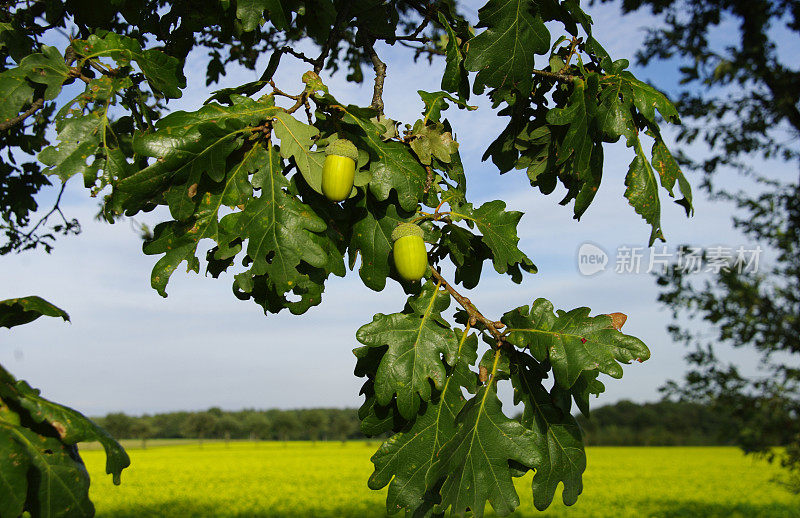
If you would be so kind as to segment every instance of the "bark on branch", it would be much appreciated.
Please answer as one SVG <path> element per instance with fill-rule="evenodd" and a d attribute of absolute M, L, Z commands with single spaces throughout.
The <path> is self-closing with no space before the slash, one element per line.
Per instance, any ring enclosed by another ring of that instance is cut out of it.
<path fill-rule="evenodd" d="M 501 322 L 496 322 L 491 320 L 484 316 L 470 300 L 462 295 L 451 285 L 446 281 L 436 269 L 429 265 L 429 268 L 433 276 L 456 300 L 467 312 L 470 318 L 470 323 L 472 326 L 476 322 L 482 323 L 495 339 L 497 343 L 497 348 L 500 348 L 505 342 L 500 329 L 506 326 Z"/>
<path fill-rule="evenodd" d="M 32 103 L 29 109 L 15 117 L 0 123 L 0 131 L 4 131 L 22 122 L 41 108 L 44 104 L 44 98 L 39 98 Z"/>
<path fill-rule="evenodd" d="M 365 47 L 370 56 L 375 73 L 373 96 L 371 107 L 375 109 L 382 115 L 384 111 L 384 104 L 382 98 L 383 91 L 386 74 L 386 65 L 379 57 L 376 52 L 372 43 L 368 43 Z"/>

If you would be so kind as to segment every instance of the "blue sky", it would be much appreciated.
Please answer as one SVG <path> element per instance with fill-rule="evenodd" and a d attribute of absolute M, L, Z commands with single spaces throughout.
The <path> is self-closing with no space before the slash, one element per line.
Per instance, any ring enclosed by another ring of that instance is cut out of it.
<path fill-rule="evenodd" d="M 158 258 L 142 255 L 140 239 L 128 221 L 110 225 L 94 221 L 98 201 L 89 198 L 78 177 L 69 182 L 62 206 L 67 216 L 79 218 L 84 230 L 80 236 L 60 239 L 51 255 L 35 252 L 3 257 L 0 273 L 0 299 L 37 294 L 69 311 L 72 324 L 49 318 L 11 330 L 0 329 L 0 362 L 17 376 L 42 389 L 43 395 L 94 416 L 111 411 L 139 413 L 212 407 L 238 408 L 353 407 L 361 403 L 357 394 L 363 380 L 353 376 L 355 331 L 376 313 L 400 311 L 406 298 L 395 284 L 378 294 L 361 285 L 356 272 L 328 282 L 323 304 L 301 317 L 284 314 L 264 316 L 259 306 L 232 297 L 230 275 L 216 279 L 178 271 L 172 277 L 165 300 L 149 287 L 150 270 Z M 623 198 L 625 174 L 632 156 L 622 143 L 607 147 L 604 180 L 595 202 L 579 223 L 571 218 L 572 208 L 557 205 L 563 190 L 546 197 L 530 187 L 523 171 L 500 176 L 491 164 L 479 161 L 487 144 L 504 128 L 505 120 L 494 115 L 484 99 L 472 99 L 481 109 L 468 113 L 451 109 L 445 113 L 452 123 L 468 175 L 471 200 L 477 203 L 497 198 L 505 199 L 510 208 L 526 213 L 520 225 L 521 246 L 541 270 L 518 286 L 492 272 L 469 296 L 487 316 L 498 318 L 502 313 L 540 297 L 550 298 L 558 309 L 591 306 L 593 313 L 624 312 L 630 317 L 623 331 L 641 338 L 652 349 L 651 361 L 627 366 L 622 381 L 601 376 L 608 389 L 598 403 L 628 399 L 646 401 L 658 399 L 658 386 L 682 375 L 684 348 L 671 342 L 665 330 L 670 315 L 655 303 L 657 292 L 653 278 L 645 273 L 623 275 L 608 271 L 591 278 L 579 275 L 575 252 L 583 242 L 593 242 L 612 254 L 621 245 L 646 247 L 649 229 Z M 664 195 L 662 220 L 668 246 L 752 245 L 730 228 L 730 206 L 709 202 L 696 190 L 696 216 L 690 219 Z M 403 48 L 377 48 L 389 66 L 384 97 L 388 117 L 413 124 L 422 108 L 416 90 L 437 91 L 441 64 L 412 63 Z M 621 18 L 616 4 L 587 8 L 596 21 L 595 34 L 615 58 L 632 58 L 652 20 L 644 13 Z M 233 71 L 218 85 L 206 89 L 204 57 L 191 55 L 185 70 L 189 86 L 181 99 L 170 102 L 170 109 L 196 110 L 212 90 L 256 79 L 266 60 L 254 71 Z M 371 69 L 363 86 L 346 83 L 342 75 L 325 79 L 333 94 L 342 101 L 369 105 L 371 94 Z M 644 70 L 633 67 L 635 73 L 669 93 L 676 88 L 676 71 L 670 64 L 661 64 Z M 275 80 L 284 91 L 298 91 L 305 64 L 285 59 Z M 135 217 L 151 226 L 166 216 L 163 211 Z M 753 163 L 758 169 L 789 170 L 783 163 Z M 746 353 L 730 351 L 729 358 L 747 362 L 750 358 Z M 467 2 L 467 10 L 474 17 L 481 3 Z M 506 389 L 502 399 L 510 405 L 510 394 Z M 694 148 L 687 151 L 699 155 L 703 149 Z"/>

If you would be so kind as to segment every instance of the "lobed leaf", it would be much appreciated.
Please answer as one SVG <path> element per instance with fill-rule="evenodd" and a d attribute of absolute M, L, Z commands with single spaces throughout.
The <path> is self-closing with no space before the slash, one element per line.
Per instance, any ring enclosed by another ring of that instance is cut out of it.
<path fill-rule="evenodd" d="M 535 449 L 539 452 L 537 463 L 529 466 L 536 470 L 532 483 L 534 506 L 542 512 L 552 503 L 553 497 L 559 483 L 563 482 L 562 499 L 565 505 L 573 505 L 582 491 L 582 475 L 586 467 L 586 456 L 584 450 L 582 433 L 578 423 L 568 410 L 562 410 L 553 403 L 553 398 L 542 385 L 543 374 L 540 366 L 526 354 L 513 354 L 511 362 L 511 378 L 514 389 L 514 404 L 524 403 L 524 409 L 520 422 L 533 433 Z"/>
<path fill-rule="evenodd" d="M 530 307 L 523 306 L 504 314 L 501 320 L 507 327 L 507 342 L 523 349 L 529 349 L 534 358 L 540 362 L 548 361 L 552 365 L 555 381 L 564 389 L 571 388 L 582 374 L 598 370 L 615 378 L 623 377 L 620 363 L 627 364 L 634 360 L 643 361 L 650 357 L 650 351 L 641 340 L 622 333 L 614 328 L 609 315 L 589 316 L 590 308 L 579 308 L 566 312 L 560 310 L 554 315 L 552 302 L 539 298 Z"/>
<path fill-rule="evenodd" d="M 446 63 L 441 82 L 441 88 L 446 91 L 457 94 L 461 100 L 469 100 L 470 93 L 468 73 L 464 64 L 464 54 L 459 46 L 457 37 L 454 30 L 443 14 L 440 11 L 438 15 L 439 22 L 445 30 L 448 38 L 446 48 Z"/>
<path fill-rule="evenodd" d="M 526 96 L 531 90 L 535 54 L 546 54 L 550 49 L 550 34 L 537 9 L 538 3 L 531 0 L 489 0 L 479 11 L 479 27 L 486 27 L 485 31 L 470 40 L 464 65 L 467 70 L 478 72 L 474 82 L 474 91 L 481 94 L 485 86 L 496 88 L 515 88 Z"/>
<path fill-rule="evenodd" d="M 454 365 L 458 348 L 458 343 L 447 323 L 442 319 L 441 314 L 450 304 L 449 294 L 430 281 L 423 286 L 419 296 L 410 297 L 404 312 L 387 315 L 379 313 L 374 316 L 372 322 L 359 328 L 356 335 L 358 341 L 371 347 L 388 347 L 375 374 L 375 393 L 378 404 L 386 406 L 397 394 L 397 408 L 404 419 L 411 419 L 419 410 L 421 401 L 430 401 L 432 393 L 430 379 L 437 390 L 441 391 L 445 385 L 446 369 L 441 359 L 442 354 L 447 365 Z"/>
<path fill-rule="evenodd" d="M 434 395 L 428 403 L 423 405 L 415 419 L 404 427 L 401 432 L 394 435 L 384 442 L 371 459 L 375 468 L 368 482 L 370 489 L 380 489 L 388 485 L 387 510 L 391 513 L 400 508 L 419 513 L 423 509 L 432 505 L 436 499 L 438 482 L 432 486 L 426 483 L 426 472 L 435 461 L 443 444 L 452 438 L 456 431 L 456 417 L 465 403 L 461 391 L 462 387 L 473 393 L 476 389 L 477 377 L 468 367 L 476 361 L 477 337 L 463 332 L 453 331 L 461 336 L 455 366 L 448 370 L 447 380 L 441 392 Z"/>
<path fill-rule="evenodd" d="M 531 273 L 536 273 L 536 267 L 531 261 L 518 247 L 517 225 L 523 214 L 516 211 L 506 211 L 505 201 L 495 200 L 486 203 L 474 210 L 471 204 L 462 204 L 453 208 L 450 216 L 455 220 L 465 219 L 470 224 L 474 223 L 482 233 L 482 239 L 491 250 L 494 267 L 498 273 L 510 272 L 516 283 L 521 281 L 521 270 Z"/>
<path fill-rule="evenodd" d="M 139 41 L 133 38 L 109 32 L 102 37 L 93 33 L 85 40 L 73 40 L 72 46 L 76 53 L 86 60 L 101 57 L 109 57 L 115 60 L 119 66 L 129 66 L 133 61 L 137 64 L 152 88 L 156 91 L 162 93 L 168 98 L 181 98 L 181 89 L 186 87 L 186 80 L 183 75 L 181 63 L 177 58 L 168 55 L 157 49 L 151 49 L 143 50 Z"/>
<path fill-rule="evenodd" d="M 33 516 L 85 517 L 94 515 L 94 507 L 89 499 L 89 476 L 74 447 L 65 445 L 55 438 L 41 435 L 21 426 L 15 426 L 0 420 L 0 467 L 3 475 L 0 479 L 0 496 L 9 493 L 15 495 L 10 498 L 0 500 L 0 511 L 5 516 L 22 516 L 23 505 Z"/>
<path fill-rule="evenodd" d="M 17 67 L 0 72 L 0 97 L 3 101 L 0 105 L 0 122 L 5 122 L 15 117 L 26 107 L 33 103 L 36 91 L 41 89 L 44 100 L 49 101 L 55 99 L 60 92 L 63 84 L 69 76 L 69 67 L 65 64 L 63 56 L 57 49 L 46 45 L 42 45 L 42 52 L 28 55 L 22 59 Z"/>
<path fill-rule="evenodd" d="M 535 449 L 533 433 L 518 422 L 505 416 L 502 411 L 502 405 L 497 395 L 495 382 L 486 386 L 480 387 L 475 396 L 466 403 L 456 418 L 457 432 L 442 448 L 436 461 L 427 472 L 426 481 L 430 486 L 443 477 L 441 511 L 450 508 L 453 515 L 463 516 L 468 509 L 477 517 L 482 517 L 487 500 L 491 502 L 494 511 L 501 516 L 507 515 L 520 504 L 512 478 L 514 474 L 509 466 L 509 460 L 524 466 L 539 465 L 540 453 Z"/>

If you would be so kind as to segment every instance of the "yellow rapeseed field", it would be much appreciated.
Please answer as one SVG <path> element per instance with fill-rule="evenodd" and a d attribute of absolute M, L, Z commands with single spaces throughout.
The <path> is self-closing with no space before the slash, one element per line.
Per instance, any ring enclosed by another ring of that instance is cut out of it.
<path fill-rule="evenodd" d="M 89 448 L 82 453 L 92 478 L 91 496 L 100 517 L 328 517 L 332 518 L 385 516 L 385 491 L 370 491 L 365 483 L 373 468 L 368 458 L 380 443 L 232 442 L 228 444 L 213 442 L 200 446 L 196 443 L 150 447 L 146 449 L 128 448 L 133 465 L 123 473 L 123 484 L 115 487 L 104 473 L 104 454 Z M 575 506 L 567 508 L 558 500 L 544 513 L 537 512 L 531 504 L 530 473 L 516 482 L 522 505 L 513 516 L 628 517 L 800 517 L 800 497 L 791 495 L 770 481 L 778 469 L 745 456 L 735 448 L 592 447 L 587 450 L 588 468 L 584 477 L 585 491 Z"/>

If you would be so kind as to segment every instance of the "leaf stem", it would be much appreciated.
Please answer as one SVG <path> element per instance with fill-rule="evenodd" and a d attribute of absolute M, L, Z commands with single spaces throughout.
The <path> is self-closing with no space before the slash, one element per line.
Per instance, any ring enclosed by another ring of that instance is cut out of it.
<path fill-rule="evenodd" d="M 496 375 L 498 368 L 501 355 L 501 351 L 499 346 L 495 351 L 493 363 L 492 370 L 490 375 L 489 384 L 496 382 Z"/>

